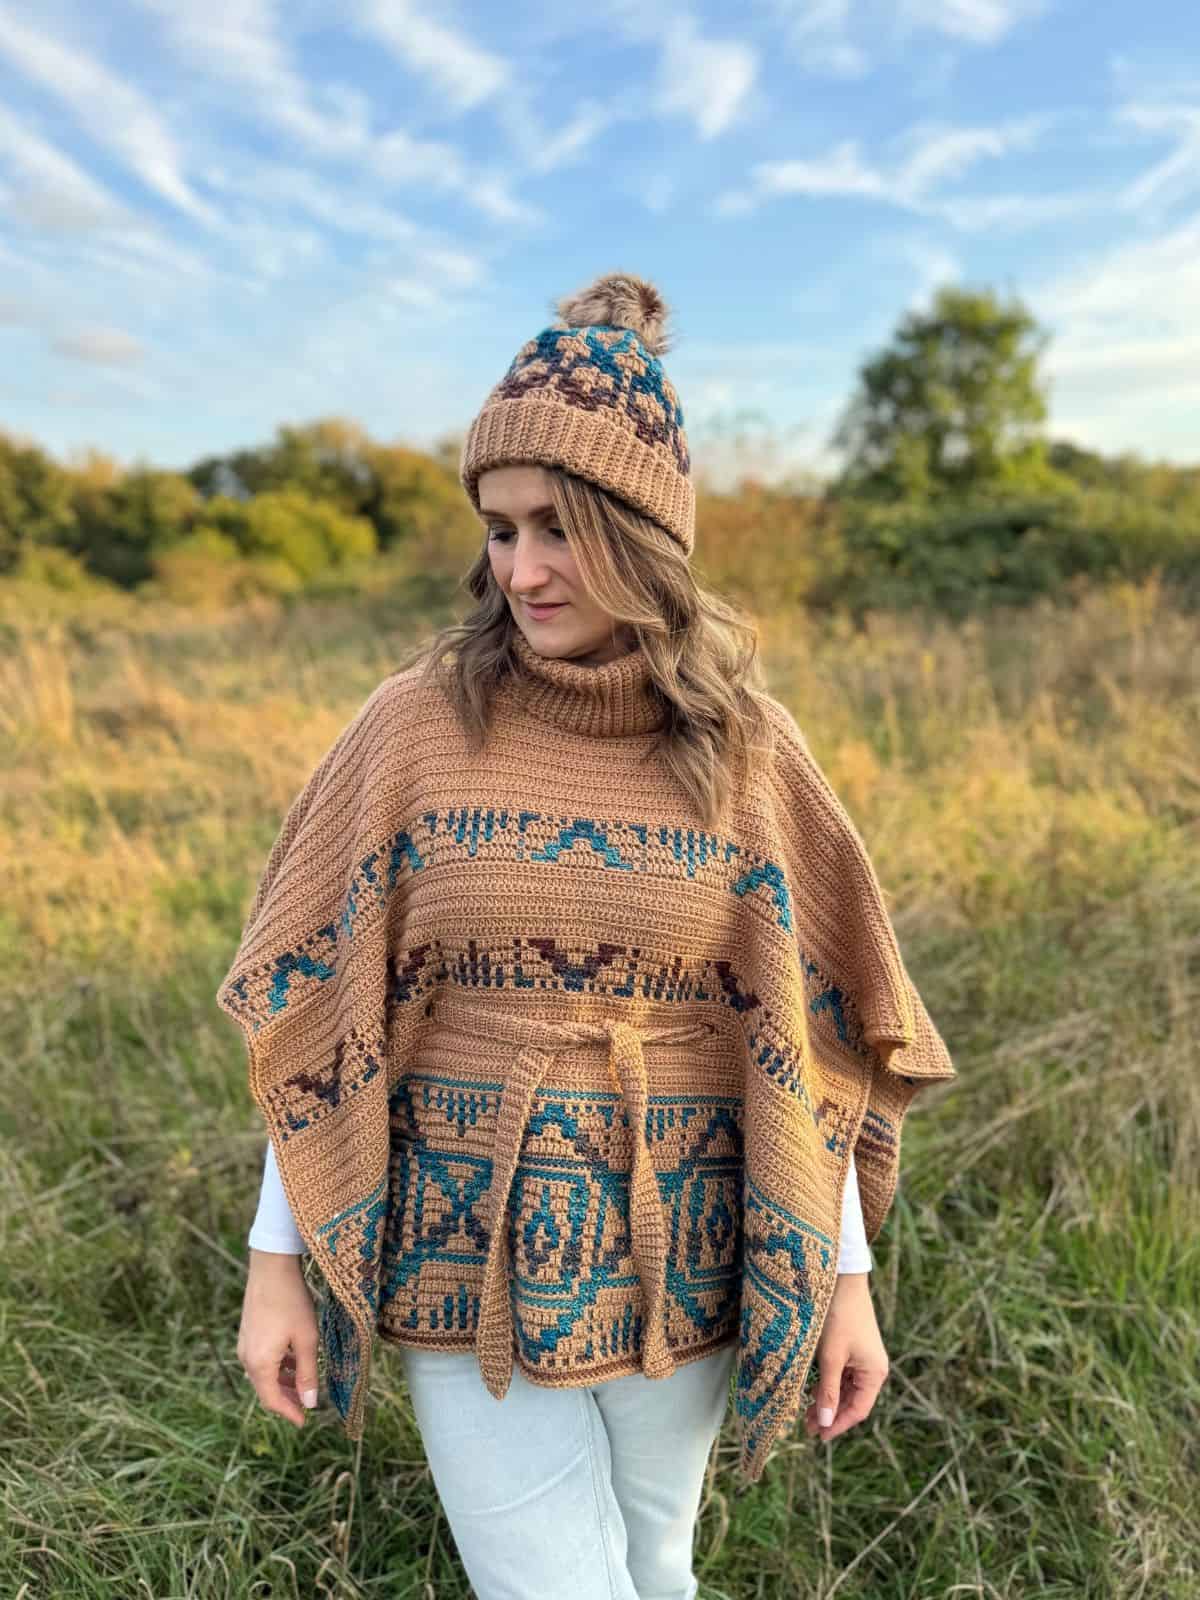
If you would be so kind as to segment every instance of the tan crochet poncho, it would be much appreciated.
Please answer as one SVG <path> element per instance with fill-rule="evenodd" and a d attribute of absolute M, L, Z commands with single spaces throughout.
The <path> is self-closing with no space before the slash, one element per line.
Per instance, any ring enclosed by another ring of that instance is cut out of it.
<path fill-rule="evenodd" d="M 598 667 L 540 656 L 515 633 L 518 669 L 498 687 L 487 746 L 474 755 L 443 692 L 411 666 L 380 683 L 313 772 L 282 823 L 218 1001 L 247 1039 L 250 1091 L 264 1116 L 296 1223 L 325 1282 L 319 1320 L 327 1388 L 351 1439 L 361 1436 L 373 1337 L 441 1351 L 475 1348 L 489 1391 L 504 1396 L 515 1359 L 533 1383 L 582 1386 L 641 1370 L 653 1377 L 735 1342 L 734 1405 L 745 1480 L 758 1479 L 771 1444 L 805 1409 L 804 1385 L 836 1279 L 843 1185 L 853 1149 L 868 1240 L 876 1238 L 896 1190 L 902 1117 L 920 1085 L 956 1076 L 945 1045 L 907 974 L 866 848 L 786 708 L 772 701 L 776 754 L 733 805 L 727 832 L 708 832 L 652 747 L 660 716 L 641 649 Z"/>

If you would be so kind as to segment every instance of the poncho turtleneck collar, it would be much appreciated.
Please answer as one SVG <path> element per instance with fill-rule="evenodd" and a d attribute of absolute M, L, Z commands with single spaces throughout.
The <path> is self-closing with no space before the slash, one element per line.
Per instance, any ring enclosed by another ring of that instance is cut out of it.
<path fill-rule="evenodd" d="M 653 691 L 648 659 L 640 646 L 603 664 L 593 665 L 540 655 L 519 630 L 514 630 L 513 647 L 519 670 L 511 681 L 512 694 L 526 711 L 565 730 L 589 736 L 604 737 L 639 734 L 657 730 L 662 723 L 662 706 Z"/>

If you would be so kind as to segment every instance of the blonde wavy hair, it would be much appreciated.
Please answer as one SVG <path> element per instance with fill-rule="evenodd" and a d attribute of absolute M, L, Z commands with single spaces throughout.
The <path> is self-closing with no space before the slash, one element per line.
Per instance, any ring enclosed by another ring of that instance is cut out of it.
<path fill-rule="evenodd" d="M 745 611 L 698 582 L 685 552 L 661 525 L 602 488 L 559 467 L 547 466 L 553 504 L 587 594 L 612 616 L 614 633 L 622 626 L 646 652 L 652 691 L 664 707 L 663 725 L 647 755 L 660 755 L 692 800 L 706 827 L 719 826 L 737 789 L 774 745 L 756 626 Z M 505 676 L 519 671 L 512 644 L 517 628 L 506 597 L 492 574 L 485 535 L 483 547 L 461 583 L 478 604 L 463 620 L 444 626 L 409 653 L 408 666 L 423 660 L 422 685 L 436 678 L 453 705 L 475 751 L 487 741 L 493 689 Z"/>

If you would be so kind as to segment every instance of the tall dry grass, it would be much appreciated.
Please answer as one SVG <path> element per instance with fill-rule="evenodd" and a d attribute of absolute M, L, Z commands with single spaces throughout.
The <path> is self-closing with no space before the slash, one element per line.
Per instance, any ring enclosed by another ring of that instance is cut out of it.
<path fill-rule="evenodd" d="M 872 1418 L 827 1449 L 799 1434 L 780 1447 L 762 1483 L 743 1493 L 734 1479 L 732 1418 L 714 1452 L 699 1528 L 697 1564 L 709 1600 L 1047 1595 L 1193 1598 L 1200 1590 L 1200 1401 L 1200 1026 L 1200 624 L 1154 585 L 1121 588 L 956 626 L 876 614 L 864 626 L 790 611 L 762 622 L 773 690 L 792 708 L 867 841 L 889 897 L 908 963 L 961 1071 L 909 1120 L 901 1194 L 875 1256 L 874 1291 L 893 1371 Z M 381 1350 L 369 1441 L 356 1449 L 320 1420 L 299 1434 L 257 1409 L 233 1351 L 263 1140 L 244 1086 L 241 1044 L 212 1001 L 281 812 L 316 759 L 419 628 L 378 598 L 210 619 L 129 604 L 47 617 L 0 605 L 0 741 L 3 758 L 0 1213 L 4 1227 L 0 1313 L 0 1593 L 17 1597 L 466 1596 L 391 1351 Z"/>

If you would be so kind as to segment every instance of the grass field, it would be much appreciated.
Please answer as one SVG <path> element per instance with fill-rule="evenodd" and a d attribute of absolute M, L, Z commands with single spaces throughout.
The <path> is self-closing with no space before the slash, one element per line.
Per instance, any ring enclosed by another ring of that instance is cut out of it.
<path fill-rule="evenodd" d="M 1200 1573 L 1200 624 L 1151 584 L 955 626 L 875 615 L 866 629 L 787 616 L 762 623 L 771 689 L 791 707 L 872 850 L 911 972 L 959 1067 L 958 1083 L 928 1091 L 906 1126 L 902 1187 L 875 1256 L 874 1291 L 893 1371 L 869 1422 L 826 1447 L 796 1430 L 754 1487 L 738 1485 L 731 1414 L 713 1457 L 696 1546 L 704 1600 L 945 1600 L 952 1596 L 1196 1600 Z M 245 1086 L 242 1040 L 213 1002 L 279 817 L 313 763 L 423 625 L 375 600 L 209 621 L 127 606 L 44 622 L 12 599 L 0 605 L 0 741 L 3 793 L 0 1403 L 1 1594 L 7 1600 L 338 1596 L 465 1600 L 468 1592 L 427 1474 L 394 1351 L 379 1346 L 366 1441 L 351 1446 L 325 1411 L 299 1431 L 258 1409 L 233 1348 L 264 1139 Z"/>

